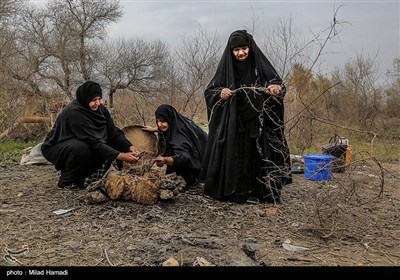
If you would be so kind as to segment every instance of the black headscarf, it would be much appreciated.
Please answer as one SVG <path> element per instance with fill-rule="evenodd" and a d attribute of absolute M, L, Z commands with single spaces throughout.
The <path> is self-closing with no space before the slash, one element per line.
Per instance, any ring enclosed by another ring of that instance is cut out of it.
<path fill-rule="evenodd" d="M 172 156 L 174 159 L 174 167 L 169 167 L 171 171 L 183 176 L 188 182 L 188 178 L 192 175 L 189 173 L 197 173 L 196 179 L 201 168 L 202 160 L 207 139 L 207 134 L 197 125 L 191 120 L 177 112 L 175 108 L 166 104 L 164 104 L 159 106 L 155 112 L 156 119 L 169 124 L 168 130 L 164 132 L 160 131 L 159 149 L 164 156 Z M 173 151 L 173 155 L 167 154 Z"/>
<path fill-rule="evenodd" d="M 250 37 L 245 30 L 241 31 L 236 31 L 233 33 L 231 35 L 229 39 L 230 48 L 233 49 L 239 47 L 251 46 L 250 45 Z"/>
<path fill-rule="evenodd" d="M 102 90 L 99 84 L 95 82 L 91 81 L 87 81 L 80 86 L 79 86 L 76 92 L 76 98 L 80 104 L 86 108 L 90 108 L 89 104 L 94 98 L 98 97 L 102 98 Z"/>
<path fill-rule="evenodd" d="M 76 102 L 82 106 L 76 106 L 75 110 L 82 112 L 84 118 L 88 118 L 91 120 L 84 125 L 84 127 L 87 127 L 87 131 L 95 131 L 106 124 L 106 117 L 104 111 L 105 107 L 102 105 L 99 106 L 97 110 L 92 110 L 89 105 L 89 104 L 94 98 L 98 97 L 102 98 L 102 90 L 99 84 L 93 81 L 87 81 L 77 88 L 76 93 Z"/>

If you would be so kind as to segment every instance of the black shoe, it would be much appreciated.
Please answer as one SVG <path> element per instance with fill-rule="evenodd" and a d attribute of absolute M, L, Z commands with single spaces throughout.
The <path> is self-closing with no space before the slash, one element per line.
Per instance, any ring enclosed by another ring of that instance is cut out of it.
<path fill-rule="evenodd" d="M 65 186 L 62 188 L 72 190 L 78 189 L 82 189 L 84 188 L 82 184 L 77 184 L 73 183 L 70 185 Z"/>
<path fill-rule="evenodd" d="M 65 184 L 65 183 L 63 184 L 59 182 L 58 183 L 58 187 L 61 187 L 62 188 L 71 190 L 76 189 L 82 189 L 84 188 L 84 184 L 82 183 L 78 183 L 72 182 L 74 183 Z"/>
<path fill-rule="evenodd" d="M 235 193 L 230 195 L 226 197 L 225 196 L 225 200 L 230 202 L 242 204 L 242 203 L 246 203 L 247 199 L 247 195 L 246 195 L 242 193 L 236 194 L 238 193 Z"/>

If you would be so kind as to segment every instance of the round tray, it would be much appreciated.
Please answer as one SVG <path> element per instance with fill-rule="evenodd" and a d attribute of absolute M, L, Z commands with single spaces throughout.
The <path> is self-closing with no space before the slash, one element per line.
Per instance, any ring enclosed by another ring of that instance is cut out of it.
<path fill-rule="evenodd" d="M 122 130 L 127 138 L 132 144 L 134 146 L 141 152 L 145 151 L 146 152 L 150 154 L 155 155 L 157 154 L 157 142 L 158 140 L 156 134 L 152 132 L 141 130 L 145 126 L 137 125 L 130 125 L 132 126 L 127 126 L 122 129 Z"/>

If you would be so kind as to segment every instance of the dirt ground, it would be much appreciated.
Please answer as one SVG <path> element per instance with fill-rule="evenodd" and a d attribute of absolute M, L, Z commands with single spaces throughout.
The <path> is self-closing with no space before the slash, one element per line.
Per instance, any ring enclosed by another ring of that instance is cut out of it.
<path fill-rule="evenodd" d="M 58 174 L 51 165 L 34 165 L 28 166 L 0 164 L 0 266 L 159 266 L 172 257 L 182 266 L 400 266 L 400 191 L 399 187 L 400 163 L 381 164 L 372 160 L 352 164 L 344 173 L 334 173 L 334 180 L 322 182 L 305 180 L 302 174 L 294 174 L 294 183 L 283 190 L 281 204 L 237 204 L 213 200 L 203 195 L 201 186 L 179 194 L 173 202 L 160 202 L 147 206 L 128 201 L 111 200 L 102 204 L 88 205 L 81 199 L 87 190 L 64 190 L 56 186 Z M 68 213 L 57 215 L 52 211 L 62 209 L 73 209 Z"/>

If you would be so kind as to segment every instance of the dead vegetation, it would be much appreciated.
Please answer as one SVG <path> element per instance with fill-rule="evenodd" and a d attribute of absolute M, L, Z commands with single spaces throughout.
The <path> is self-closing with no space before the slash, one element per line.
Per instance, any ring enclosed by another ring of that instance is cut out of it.
<path fill-rule="evenodd" d="M 0 265 L 5 266 L 160 266 L 167 263 L 184 266 L 396 266 L 400 264 L 400 221 L 398 211 L 400 204 L 400 192 L 398 188 L 400 168 L 398 164 L 379 165 L 372 159 L 355 162 L 343 173 L 335 173 L 332 181 L 309 181 L 304 179 L 303 174 L 294 174 L 294 183 L 283 190 L 282 203 L 277 205 L 265 204 L 237 204 L 213 200 L 203 195 L 201 187 L 189 189 L 178 194 L 174 200 L 160 201 L 154 204 L 146 205 L 120 199 L 107 201 L 101 204 L 88 204 L 83 200 L 87 190 L 65 190 L 56 187 L 57 175 L 52 166 L 40 166 L 0 165 L 0 233 L 2 237 L 0 242 L 1 256 Z M 52 211 L 64 209 L 59 215 Z"/>

